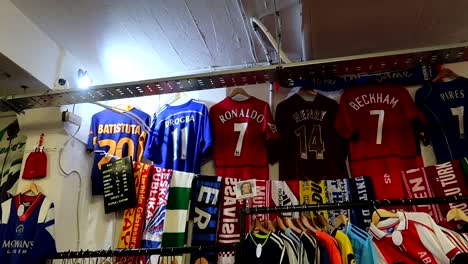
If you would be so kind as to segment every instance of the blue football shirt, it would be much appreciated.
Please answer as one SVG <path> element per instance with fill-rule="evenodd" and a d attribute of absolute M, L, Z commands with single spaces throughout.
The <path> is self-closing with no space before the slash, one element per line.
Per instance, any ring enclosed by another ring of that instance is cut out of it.
<path fill-rule="evenodd" d="M 428 83 L 417 91 L 415 100 L 428 121 L 431 129 L 431 139 L 437 160 L 437 163 L 444 163 L 453 160 L 461 159 L 468 155 L 468 137 L 466 134 L 468 121 L 466 119 L 465 111 L 467 108 L 467 99 L 464 94 L 467 87 L 468 89 L 468 79 L 460 77 L 452 81 L 436 83 L 432 82 Z"/>
<path fill-rule="evenodd" d="M 158 167 L 193 173 L 199 173 L 202 156 L 208 151 L 212 144 L 212 139 L 210 122 L 208 112 L 208 108 L 201 102 L 192 99 L 185 103 L 177 106 L 165 105 L 158 110 L 155 114 L 146 146 L 144 157 L 154 162 L 154 166 Z"/>
<path fill-rule="evenodd" d="M 92 179 L 92 192 L 94 195 L 103 194 L 102 167 L 106 164 L 112 161 L 113 157 L 104 155 L 104 152 L 121 158 L 131 156 L 133 161 L 140 161 L 143 155 L 147 134 L 139 122 L 131 118 L 107 109 L 93 115 L 90 128 L 87 149 L 95 151 L 94 160 L 91 177 Z M 126 111 L 138 116 L 148 127 L 150 123 L 150 116 L 147 114 L 135 108 Z"/>

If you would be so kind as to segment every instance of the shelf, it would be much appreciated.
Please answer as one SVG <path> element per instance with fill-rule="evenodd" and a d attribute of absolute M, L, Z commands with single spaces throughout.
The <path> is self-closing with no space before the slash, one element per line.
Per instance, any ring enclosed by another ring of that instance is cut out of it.
<path fill-rule="evenodd" d="M 109 100 L 189 91 L 257 84 L 278 81 L 285 87 L 291 87 L 306 81 L 314 83 L 327 83 L 334 84 L 328 80 L 352 80 L 363 76 L 390 71 L 406 69 L 419 65 L 452 63 L 468 60 L 468 43 L 459 43 L 459 44 L 376 53 L 312 61 L 284 64 L 279 67 L 275 65 L 269 66 L 255 67 L 224 71 L 214 71 L 205 73 L 148 80 L 91 87 L 87 90 L 74 89 L 60 90 L 52 90 L 45 94 L 33 94 L 18 96 L 11 96 L 1 99 L 0 112 L 12 111 L 19 112 L 26 109 L 103 101 Z"/>

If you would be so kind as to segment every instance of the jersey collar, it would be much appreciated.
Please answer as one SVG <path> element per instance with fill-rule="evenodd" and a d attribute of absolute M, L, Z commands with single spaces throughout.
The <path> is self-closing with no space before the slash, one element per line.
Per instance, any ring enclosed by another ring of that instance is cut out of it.
<path fill-rule="evenodd" d="M 24 195 L 20 194 L 16 195 L 14 199 L 15 212 L 13 213 L 16 213 L 19 207 L 22 203 L 24 201 L 31 201 L 32 203 L 26 211 L 22 215 L 18 217 L 20 221 L 24 221 L 28 219 L 30 215 L 34 212 L 36 208 L 42 199 L 44 195 L 40 193 L 36 196 L 28 196 Z"/>
<path fill-rule="evenodd" d="M 382 231 L 394 226 L 396 226 L 396 230 L 401 231 L 408 229 L 408 218 L 404 212 L 397 212 L 398 218 L 389 218 L 382 221 L 377 224 L 377 226 L 372 223 L 371 224 L 369 229 L 369 233 L 375 238 L 379 240 L 383 238 L 388 235 L 392 236 L 391 235 L 391 233 L 386 233 L 388 232 Z"/>

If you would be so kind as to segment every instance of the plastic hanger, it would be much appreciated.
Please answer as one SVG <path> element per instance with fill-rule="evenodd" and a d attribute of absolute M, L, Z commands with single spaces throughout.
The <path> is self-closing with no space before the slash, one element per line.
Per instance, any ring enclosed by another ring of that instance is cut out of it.
<path fill-rule="evenodd" d="M 447 214 L 447 222 L 454 220 L 461 220 L 468 223 L 468 217 L 461 209 L 457 208 L 452 208 Z"/>
<path fill-rule="evenodd" d="M 166 102 L 166 104 L 172 105 L 180 100 L 184 100 L 184 102 L 177 103 L 176 105 L 179 105 L 184 103 L 189 100 L 190 100 L 190 97 L 184 92 L 179 92 L 181 93 L 177 93 Z"/>
<path fill-rule="evenodd" d="M 374 211 L 372 215 L 372 224 L 376 225 L 384 218 L 398 218 L 398 214 L 388 211 L 384 209 L 378 209 Z"/>
<path fill-rule="evenodd" d="M 22 192 L 22 194 L 26 195 L 27 193 L 32 192 L 33 196 L 37 196 L 39 193 L 39 191 L 37 185 L 33 182 L 26 186 L 26 187 Z"/>
<path fill-rule="evenodd" d="M 335 220 L 334 225 L 335 228 L 338 228 L 344 225 L 345 226 L 347 225 L 348 221 L 347 217 L 342 213 L 340 215 L 339 214 Z"/>
<path fill-rule="evenodd" d="M 442 79 L 456 79 L 460 77 L 460 76 L 455 73 L 450 69 L 446 68 L 441 68 L 437 75 L 433 80 L 433 82 L 440 82 L 444 80 Z"/>
<path fill-rule="evenodd" d="M 236 101 L 243 101 L 249 99 L 251 96 L 242 88 L 238 87 L 233 90 L 232 91 L 229 96 L 232 99 Z"/>

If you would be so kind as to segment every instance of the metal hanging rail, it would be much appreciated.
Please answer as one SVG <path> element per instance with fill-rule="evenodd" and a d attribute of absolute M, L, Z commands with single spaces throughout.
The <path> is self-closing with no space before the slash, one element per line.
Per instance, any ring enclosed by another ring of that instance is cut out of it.
<path fill-rule="evenodd" d="M 91 251 L 87 250 L 62 252 L 57 253 L 55 256 L 49 258 L 51 259 L 68 259 L 87 258 L 110 257 L 121 257 L 148 256 L 153 255 L 170 256 L 174 256 L 184 254 L 200 252 L 218 252 L 231 251 L 235 250 L 235 246 L 218 245 L 214 246 L 185 247 L 161 248 L 157 248 L 159 249 L 151 248 L 125 249 L 119 249 L 99 250 Z"/>
<path fill-rule="evenodd" d="M 7 97 L 2 100 L 0 106 L 0 112 L 11 111 L 20 112 L 25 109 L 93 102 L 135 97 L 199 90 L 257 84 L 278 81 L 285 87 L 295 86 L 297 80 L 309 80 L 326 76 L 336 76 L 358 74 L 368 74 L 405 69 L 424 64 L 439 64 L 459 62 L 468 60 L 468 42 L 458 44 L 375 53 L 303 62 L 284 64 L 279 67 L 274 65 L 223 71 L 215 71 L 198 74 L 187 75 L 134 82 L 95 86 L 87 90 L 76 89 L 52 90 L 45 94 L 33 94 Z"/>

